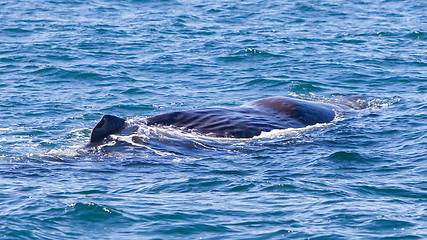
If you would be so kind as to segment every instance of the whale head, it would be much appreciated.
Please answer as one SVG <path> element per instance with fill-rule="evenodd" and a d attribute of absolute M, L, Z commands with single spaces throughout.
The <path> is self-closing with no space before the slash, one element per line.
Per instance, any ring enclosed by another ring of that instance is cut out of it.
<path fill-rule="evenodd" d="M 125 120 L 121 118 L 110 115 L 104 115 L 101 119 L 92 130 L 89 142 L 92 143 L 100 142 L 111 134 L 118 132 L 123 126 L 125 122 Z"/>

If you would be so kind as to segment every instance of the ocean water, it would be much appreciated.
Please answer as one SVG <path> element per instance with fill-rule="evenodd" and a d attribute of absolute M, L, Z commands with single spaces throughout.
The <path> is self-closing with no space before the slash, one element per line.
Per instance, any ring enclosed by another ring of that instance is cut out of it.
<path fill-rule="evenodd" d="M 427 6 L 425 0 L 316 0 L 296 1 L 158 0 L 89 1 L 73 0 L 4 0 L 0 5 L 0 239 L 427 239 Z M 141 127 L 134 133 L 124 136 L 112 136 L 112 140 L 95 148 L 86 148 L 91 129 L 103 114 L 112 114 L 136 123 L 145 117 L 172 111 L 215 106 L 231 107 L 269 96 L 284 96 L 319 101 L 352 97 L 369 107 L 338 116 L 333 122 L 300 129 L 276 130 L 251 139 L 222 139 L 160 127 Z"/>

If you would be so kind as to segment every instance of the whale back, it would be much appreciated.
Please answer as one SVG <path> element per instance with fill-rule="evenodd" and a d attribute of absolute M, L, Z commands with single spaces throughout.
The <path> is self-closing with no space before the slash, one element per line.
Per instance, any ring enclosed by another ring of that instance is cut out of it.
<path fill-rule="evenodd" d="M 210 108 L 171 112 L 147 118 L 147 124 L 151 125 L 155 124 L 160 125 L 172 125 L 180 128 L 197 130 L 202 133 L 209 134 L 219 137 L 250 138 L 261 134 L 261 132 L 267 132 L 276 129 L 299 128 L 318 123 L 326 123 L 332 121 L 335 116 L 332 105 L 328 104 L 280 97 L 274 98 L 267 98 L 256 101 L 249 104 L 234 108 Z"/>
<path fill-rule="evenodd" d="M 306 125 L 313 125 L 317 123 L 326 123 L 331 121 L 335 118 L 335 113 L 333 109 L 338 107 L 325 103 L 302 100 L 282 97 L 271 97 L 258 100 L 251 104 L 257 107 L 262 107 L 265 111 L 265 109 L 269 109 L 278 113 L 286 115 L 299 121 Z"/>

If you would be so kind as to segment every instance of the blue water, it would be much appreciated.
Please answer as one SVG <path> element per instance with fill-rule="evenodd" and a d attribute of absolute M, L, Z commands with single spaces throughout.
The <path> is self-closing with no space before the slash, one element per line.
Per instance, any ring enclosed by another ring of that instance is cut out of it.
<path fill-rule="evenodd" d="M 141 0 L 105 1 L 55 0 L 51 1 L 12 0 L 0 2 L 0 239 L 427 239 L 427 6 L 424 0 L 385 0 L 229 1 Z M 85 148 L 91 129 L 103 114 L 112 114 L 136 123 L 145 117 L 171 111 L 217 106 L 232 107 L 268 96 L 283 96 L 320 101 L 353 96 L 369 107 L 337 117 L 333 122 L 300 129 L 277 130 L 252 139 L 219 139 L 169 128 L 142 127 L 130 135 L 115 136 L 113 140 L 94 149 Z"/>

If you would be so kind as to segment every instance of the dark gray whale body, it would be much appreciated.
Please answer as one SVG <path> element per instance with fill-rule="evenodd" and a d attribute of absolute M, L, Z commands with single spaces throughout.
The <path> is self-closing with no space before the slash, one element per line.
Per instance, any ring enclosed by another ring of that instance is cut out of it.
<path fill-rule="evenodd" d="M 90 137 L 90 143 L 100 142 L 102 140 L 111 134 L 116 133 L 122 128 L 125 122 L 125 120 L 121 118 L 109 115 L 104 115 L 101 119 L 92 130 Z"/>
<path fill-rule="evenodd" d="M 333 120 L 335 116 L 334 109 L 346 108 L 345 104 L 332 104 L 302 100 L 282 97 L 272 97 L 258 100 L 248 104 L 233 108 L 209 108 L 171 112 L 147 118 L 146 121 L 147 125 L 168 125 L 190 130 L 195 130 L 201 133 L 219 137 L 244 138 L 250 138 L 275 129 L 300 128 L 319 123 L 327 123 Z M 97 125 L 93 128 L 90 139 L 91 143 L 99 142 L 111 134 L 119 132 L 125 124 L 125 120 L 121 118 L 109 115 L 104 115 Z"/>

